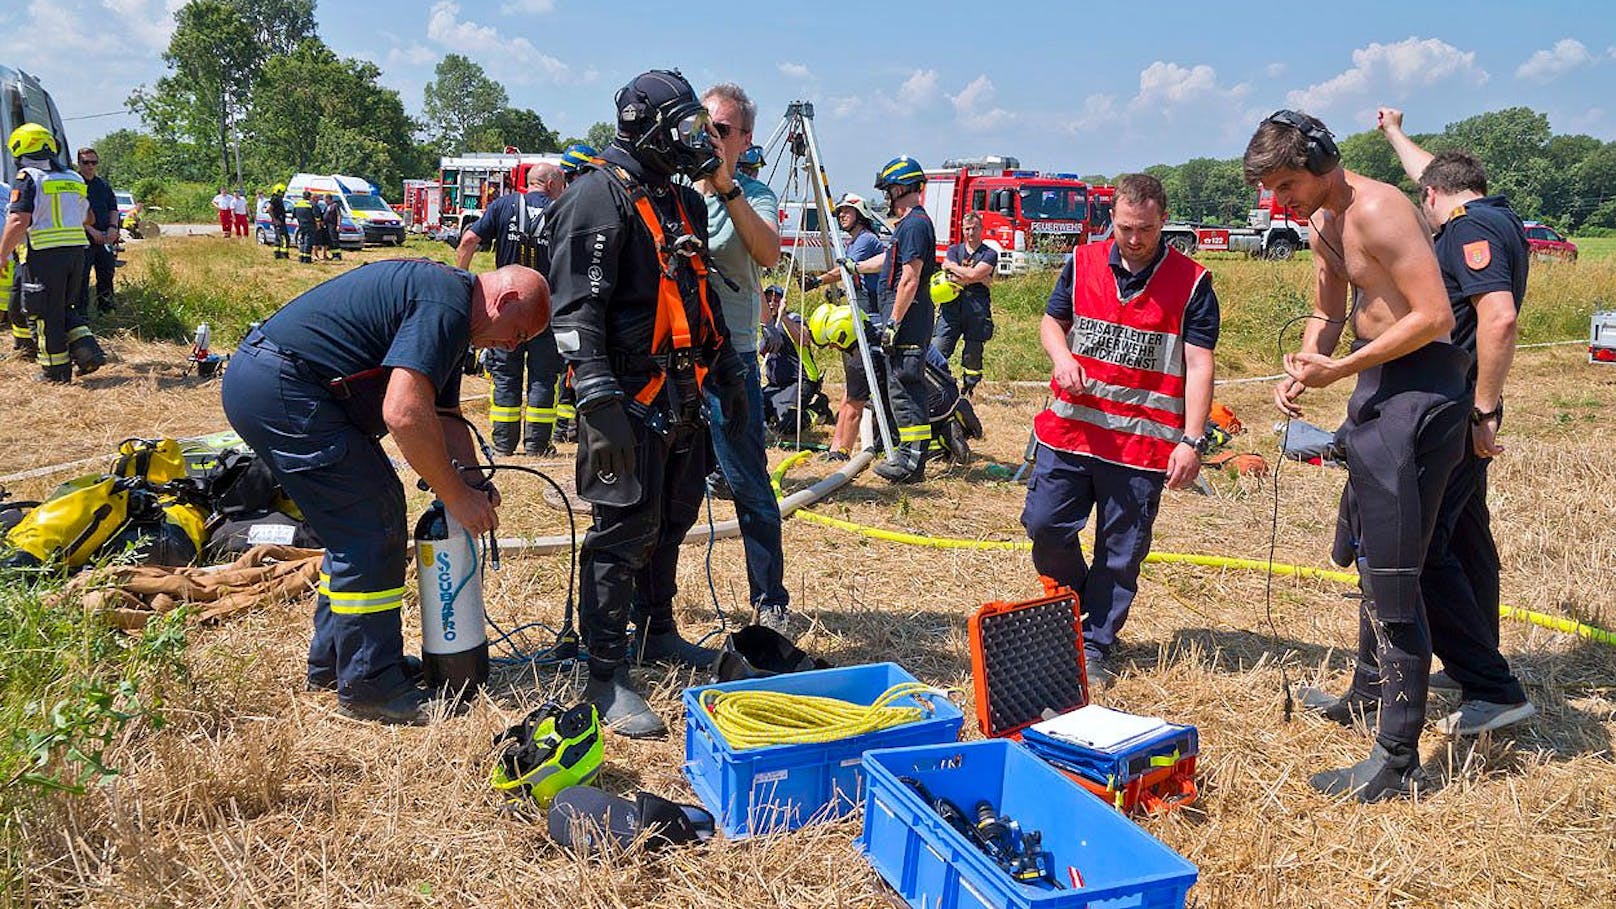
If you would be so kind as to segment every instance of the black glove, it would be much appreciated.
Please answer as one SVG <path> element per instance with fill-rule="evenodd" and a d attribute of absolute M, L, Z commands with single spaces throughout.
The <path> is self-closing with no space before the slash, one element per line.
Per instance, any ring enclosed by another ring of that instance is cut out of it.
<path fill-rule="evenodd" d="M 820 287 L 820 279 L 818 275 L 804 273 L 801 278 L 801 288 L 804 293 L 812 292 Z"/>
<path fill-rule="evenodd" d="M 610 484 L 635 472 L 636 437 L 620 400 L 613 399 L 578 415 L 580 447 L 585 453 L 590 472 L 603 481 Z"/>
<path fill-rule="evenodd" d="M 894 348 L 899 325 L 895 320 L 887 319 L 873 329 L 877 345 L 888 352 Z"/>

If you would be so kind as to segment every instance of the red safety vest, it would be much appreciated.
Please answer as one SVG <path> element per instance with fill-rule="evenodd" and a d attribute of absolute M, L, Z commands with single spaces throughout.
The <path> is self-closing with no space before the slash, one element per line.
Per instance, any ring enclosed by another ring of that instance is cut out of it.
<path fill-rule="evenodd" d="M 1034 433 L 1042 445 L 1144 470 L 1165 471 L 1172 451 L 1184 434 L 1185 357 L 1182 330 L 1185 310 L 1198 283 L 1206 279 L 1207 269 L 1169 247 L 1140 294 L 1123 301 L 1109 261 L 1115 240 L 1076 247 L 1073 260 L 1073 324 L 1067 336 L 1069 349 L 1087 374 L 1084 390 L 1073 396 L 1051 382 L 1052 404 L 1035 418 Z"/>
<path fill-rule="evenodd" d="M 598 166 L 624 188 L 653 241 L 661 272 L 651 354 L 658 356 L 701 347 L 710 342 L 721 342 L 708 297 L 707 266 L 700 255 L 683 257 L 697 277 L 699 323 L 693 327 L 688 317 L 684 298 L 675 276 L 680 254 L 672 249 L 666 238 L 661 219 L 643 188 L 624 169 L 595 159 Z M 633 397 L 642 404 L 651 405 L 668 379 L 664 370 L 653 376 Z M 675 191 L 674 200 L 684 233 L 693 235 L 694 231 L 679 195 Z M 695 351 L 695 370 L 698 387 L 704 386 L 708 369 L 700 356 L 700 351 Z"/>

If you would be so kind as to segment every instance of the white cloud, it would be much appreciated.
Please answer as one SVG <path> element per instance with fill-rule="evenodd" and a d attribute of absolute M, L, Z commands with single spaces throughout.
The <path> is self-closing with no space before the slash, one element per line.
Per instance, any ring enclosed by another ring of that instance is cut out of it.
<path fill-rule="evenodd" d="M 957 122 L 967 130 L 978 132 L 990 131 L 1005 124 L 1013 118 L 1013 114 L 1003 108 L 993 106 L 995 91 L 994 83 L 983 73 L 965 86 L 958 94 L 948 96 L 955 109 Z"/>
<path fill-rule="evenodd" d="M 1552 48 L 1535 52 L 1515 70 L 1515 75 L 1520 78 L 1542 83 L 1546 83 L 1576 68 L 1593 62 L 1594 58 L 1585 45 L 1575 39 L 1567 38 L 1556 42 Z"/>
<path fill-rule="evenodd" d="M 782 62 L 777 65 L 778 72 L 791 79 L 802 80 L 813 78 L 809 67 L 805 64 L 793 62 Z"/>
<path fill-rule="evenodd" d="M 386 56 L 386 61 L 388 65 L 419 67 L 434 65 L 440 57 L 439 53 L 416 42 L 412 42 L 405 46 L 396 46 L 389 49 Z"/>
<path fill-rule="evenodd" d="M 1097 93 L 1088 95 L 1084 100 L 1081 110 L 1074 116 L 1069 117 L 1064 124 L 1067 130 L 1074 133 L 1086 132 L 1107 127 L 1115 123 L 1118 115 L 1115 95 Z"/>
<path fill-rule="evenodd" d="M 933 100 L 937 96 L 938 74 L 936 70 L 915 70 L 899 88 L 897 95 L 897 103 L 906 107 L 921 106 Z"/>
<path fill-rule="evenodd" d="M 1288 69 L 1288 65 L 1283 62 L 1273 62 L 1266 65 L 1264 73 L 1269 78 L 1277 78 L 1283 75 Z"/>
<path fill-rule="evenodd" d="M 507 14 L 542 14 L 552 12 L 554 8 L 554 0 L 507 0 L 501 7 L 501 12 Z"/>
<path fill-rule="evenodd" d="M 1353 67 L 1325 81 L 1288 93 L 1287 100 L 1291 107 L 1318 113 L 1345 101 L 1363 99 L 1373 94 L 1402 97 L 1411 89 L 1430 85 L 1452 78 L 1461 78 L 1479 85 L 1486 82 L 1489 75 L 1475 64 L 1475 52 L 1466 52 L 1438 39 L 1412 37 L 1392 44 L 1373 43 L 1352 52 Z"/>
<path fill-rule="evenodd" d="M 1128 110 L 1134 113 L 1152 112 L 1176 120 L 1185 112 L 1229 115 L 1236 111 L 1240 102 L 1250 91 L 1250 85 L 1244 82 L 1229 87 L 1219 82 L 1215 68 L 1204 64 L 1185 67 L 1173 62 L 1155 61 L 1140 71 L 1138 93 L 1129 101 Z"/>
<path fill-rule="evenodd" d="M 507 37 L 495 28 L 460 18 L 460 4 L 451 0 L 438 0 L 430 9 L 426 37 L 452 51 L 471 55 L 487 64 L 503 80 L 520 83 L 529 82 L 535 70 L 554 82 L 577 81 L 570 66 L 558 59 L 540 51 L 525 37 Z M 591 73 L 586 73 L 583 78 L 587 81 Z"/>

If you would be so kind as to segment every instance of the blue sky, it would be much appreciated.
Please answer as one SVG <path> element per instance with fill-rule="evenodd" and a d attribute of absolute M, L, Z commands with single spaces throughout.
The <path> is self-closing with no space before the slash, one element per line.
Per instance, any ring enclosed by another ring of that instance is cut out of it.
<path fill-rule="evenodd" d="M 950 156 L 1014 154 L 1029 168 L 1110 173 L 1198 156 L 1235 157 L 1259 119 L 1278 106 L 1296 106 L 1322 117 L 1340 135 L 1370 127 L 1379 103 L 1405 108 L 1408 128 L 1421 132 L 1487 110 L 1526 104 L 1549 114 L 1554 129 L 1616 140 L 1616 12 L 1608 2 L 1434 4 L 1363 2 L 1326 9 L 1291 3 L 1286 14 L 1257 17 L 1249 4 L 909 3 L 686 4 L 563 0 L 353 0 L 318 4 L 319 31 L 338 53 L 374 60 L 416 115 L 433 66 L 447 51 L 467 54 L 506 86 L 515 105 L 536 109 L 561 135 L 580 134 L 594 121 L 610 119 L 613 92 L 646 67 L 680 67 L 698 88 L 723 79 L 743 84 L 759 103 L 759 142 L 794 97 L 813 101 L 833 189 L 866 192 L 877 167 L 895 154 L 913 154 L 929 167 Z M 0 11 L 0 62 L 36 72 L 56 96 L 65 118 L 116 111 L 131 88 L 163 74 L 161 57 L 179 0 L 21 0 Z M 122 115 L 69 122 L 75 144 L 134 122 Z M 680 19 L 671 10 L 732 10 L 714 21 Z M 48 10 L 52 28 L 36 32 L 27 23 Z"/>

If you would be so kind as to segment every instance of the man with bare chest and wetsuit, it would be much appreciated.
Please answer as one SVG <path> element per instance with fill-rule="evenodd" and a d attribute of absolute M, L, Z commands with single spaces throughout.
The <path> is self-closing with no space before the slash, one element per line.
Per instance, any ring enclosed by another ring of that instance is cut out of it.
<path fill-rule="evenodd" d="M 1278 202 L 1309 216 L 1317 285 L 1314 312 L 1305 318 L 1300 351 L 1285 356 L 1286 377 L 1274 390 L 1275 404 L 1289 417 L 1301 417 L 1304 392 L 1356 374 L 1357 380 L 1338 439 L 1349 467 L 1332 556 L 1340 566 L 1356 563 L 1363 592 L 1357 666 L 1351 688 L 1341 698 L 1304 699 L 1304 704 L 1342 722 L 1378 717 L 1375 744 L 1368 758 L 1350 767 L 1313 775 L 1309 783 L 1326 794 L 1348 794 L 1365 802 L 1410 795 L 1420 763 L 1417 743 L 1424 723 L 1431 658 L 1431 637 L 1420 587 L 1421 570 L 1449 472 L 1461 460 L 1472 405 L 1466 379 L 1471 356 L 1449 342 L 1454 319 L 1430 238 L 1412 203 L 1397 188 L 1342 169 L 1335 139 L 1318 119 L 1283 109 L 1262 122 L 1248 145 L 1243 162 L 1246 181 L 1272 189 Z M 1349 318 L 1356 338 L 1347 357 L 1333 356 Z"/>

